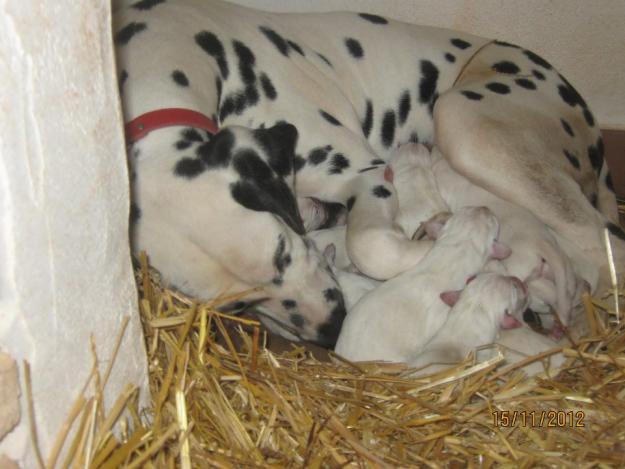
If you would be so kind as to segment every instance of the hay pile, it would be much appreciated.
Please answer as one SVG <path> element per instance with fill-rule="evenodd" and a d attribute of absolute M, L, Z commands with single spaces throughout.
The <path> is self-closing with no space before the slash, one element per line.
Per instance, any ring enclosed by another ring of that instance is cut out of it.
<path fill-rule="evenodd" d="M 144 415 L 137 415 L 135 389 L 130 386 L 107 416 L 100 409 L 103 376 L 91 375 L 96 391 L 92 398 L 79 397 L 66 424 L 79 426 L 62 466 L 105 467 L 215 467 L 219 468 L 262 467 L 519 467 L 547 466 L 570 467 L 624 467 L 625 461 L 625 326 L 615 324 L 613 306 L 587 297 L 586 308 L 593 334 L 563 351 L 568 359 L 561 374 L 529 381 L 515 366 L 505 365 L 501 355 L 479 365 L 467 362 L 452 370 L 423 378 L 409 379 L 403 366 L 387 364 L 350 364 L 332 355 L 329 362 L 320 362 L 300 346 L 278 356 L 265 347 L 258 323 L 216 312 L 217 302 L 199 304 L 160 286 L 144 259 L 138 278 L 141 294 L 141 310 L 148 350 L 153 408 Z M 128 411 L 121 424 L 119 437 L 110 432 L 124 410 Z M 48 460 L 48 467 L 57 467 L 54 454 Z M 63 445 L 63 428 L 56 451 Z"/>

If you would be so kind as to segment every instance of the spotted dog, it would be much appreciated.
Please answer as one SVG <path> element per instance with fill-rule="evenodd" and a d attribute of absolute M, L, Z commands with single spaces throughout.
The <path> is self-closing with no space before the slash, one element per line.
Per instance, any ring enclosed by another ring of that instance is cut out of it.
<path fill-rule="evenodd" d="M 255 297 L 278 331 L 332 345 L 344 315 L 342 295 L 320 255 L 306 239 L 294 196 L 342 204 L 348 209 L 358 207 L 358 217 L 348 215 L 347 248 L 351 260 L 365 275 L 380 279 L 391 277 L 417 263 L 423 255 L 394 222 L 398 202 L 390 177 L 383 169 L 390 150 L 406 142 L 436 142 L 453 168 L 476 184 L 531 211 L 584 256 L 585 268 L 605 271 L 601 232 L 606 225 L 615 236 L 617 261 L 623 260 L 625 234 L 617 225 L 616 205 L 599 131 L 587 103 L 558 71 L 541 57 L 518 46 L 449 30 L 408 24 L 365 13 L 277 14 L 254 10 L 215 0 L 138 0 L 116 10 L 113 30 L 126 123 L 165 109 L 181 109 L 193 118 L 169 121 L 134 141 L 130 152 L 134 205 L 133 248 L 146 250 L 166 281 L 201 297 L 245 286 L 263 286 Z M 281 149 L 279 139 L 263 135 L 275 126 L 293 125 L 298 134 Z M 197 114 L 217 123 L 221 130 L 209 139 Z"/>

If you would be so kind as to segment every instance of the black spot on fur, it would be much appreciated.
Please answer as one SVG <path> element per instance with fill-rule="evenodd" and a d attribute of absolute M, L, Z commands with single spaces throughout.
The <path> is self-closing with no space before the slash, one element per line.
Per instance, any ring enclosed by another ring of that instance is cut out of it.
<path fill-rule="evenodd" d="M 528 50 L 524 50 L 523 53 L 534 63 L 548 70 L 552 69 L 552 66 L 548 62 L 538 55 L 533 52 Z"/>
<path fill-rule="evenodd" d="M 605 181 L 607 187 L 611 192 L 615 192 L 615 189 L 613 183 L 612 177 L 610 172 L 607 173 Z"/>
<path fill-rule="evenodd" d="M 500 94 L 506 94 L 510 93 L 510 89 L 508 85 L 502 83 L 496 82 L 491 82 L 486 85 L 486 88 L 495 93 Z"/>
<path fill-rule="evenodd" d="M 453 63 L 456 61 L 456 58 L 453 54 L 449 53 L 445 53 L 445 58 L 448 62 Z"/>
<path fill-rule="evenodd" d="M 305 159 L 299 155 L 295 155 L 294 159 L 293 160 L 293 172 L 297 173 L 299 171 L 303 168 L 306 163 L 306 159 Z"/>
<path fill-rule="evenodd" d="M 479 93 L 469 90 L 462 90 L 461 93 L 463 95 L 467 98 L 471 100 L 479 100 L 483 99 L 483 95 Z"/>
<path fill-rule="evenodd" d="M 259 96 L 257 88 L 253 85 L 247 85 L 244 92 L 245 96 L 245 103 L 243 111 L 246 107 L 247 107 L 255 105 L 259 100 Z"/>
<path fill-rule="evenodd" d="M 419 99 L 422 104 L 430 103 L 434 96 L 436 91 L 438 76 L 439 78 L 439 70 L 431 61 L 425 60 L 421 60 L 420 66 L 421 68 L 421 77 L 419 87 Z"/>
<path fill-rule="evenodd" d="M 293 41 L 289 40 L 287 40 L 287 43 L 291 49 L 295 50 L 296 52 L 302 56 L 305 56 L 305 54 L 302 48 L 298 44 Z"/>
<path fill-rule="evenodd" d="M 336 344 L 346 313 L 343 296 L 339 289 L 333 288 L 324 291 L 324 294 L 326 301 L 336 303 L 336 304 L 331 313 L 329 320 L 318 328 L 318 337 L 316 342 L 320 345 L 327 348 L 333 348 Z"/>
<path fill-rule="evenodd" d="M 114 38 L 115 42 L 118 46 L 122 46 L 127 44 L 135 35 L 147 29 L 146 23 L 140 22 L 131 22 L 116 33 Z"/>
<path fill-rule="evenodd" d="M 221 78 L 218 75 L 215 79 L 215 83 L 217 95 L 217 104 L 218 108 L 219 108 L 221 101 L 222 92 L 223 86 Z"/>
<path fill-rule="evenodd" d="M 362 47 L 359 41 L 353 38 L 345 38 L 345 44 L 351 56 L 357 59 L 364 57 L 364 52 Z"/>
<path fill-rule="evenodd" d="M 523 78 L 519 78 L 515 80 L 515 83 L 519 86 L 525 89 L 531 90 L 535 90 L 537 87 L 535 83 L 529 79 Z"/>
<path fill-rule="evenodd" d="M 220 106 L 219 113 L 219 121 L 222 122 L 231 114 L 234 113 L 235 107 L 235 103 L 233 95 L 226 97 L 223 101 Z"/>
<path fill-rule="evenodd" d="M 181 133 L 182 138 L 185 140 L 191 141 L 200 142 L 204 141 L 204 139 L 200 133 L 194 128 L 185 128 Z"/>
<path fill-rule="evenodd" d="M 402 93 L 400 97 L 399 104 L 398 116 L 399 124 L 402 125 L 406 122 L 409 113 L 411 109 L 411 105 L 410 92 L 407 90 Z"/>
<path fill-rule="evenodd" d="M 329 288 L 325 290 L 324 291 L 324 296 L 327 302 L 334 302 L 339 301 L 342 297 L 341 291 L 336 288 Z"/>
<path fill-rule="evenodd" d="M 317 56 L 327 64 L 328 66 L 333 67 L 332 63 L 322 54 L 318 52 L 316 52 Z"/>
<path fill-rule="evenodd" d="M 451 44 L 458 48 L 463 50 L 468 48 L 472 46 L 470 43 L 462 39 L 458 38 L 454 38 L 450 40 Z"/>
<path fill-rule="evenodd" d="M 129 215 L 130 223 L 133 224 L 135 223 L 140 219 L 141 215 L 141 211 L 139 207 L 134 203 L 130 203 L 130 211 Z"/>
<path fill-rule="evenodd" d="M 137 10 L 149 10 L 155 6 L 157 5 L 165 2 L 165 0 L 141 0 L 132 4 L 132 8 L 136 9 Z"/>
<path fill-rule="evenodd" d="M 558 86 L 559 93 L 562 99 L 568 104 L 573 107 L 579 105 L 583 108 L 587 108 L 587 105 L 585 101 L 577 91 L 565 77 L 559 74 L 559 78 L 564 82 Z"/>
<path fill-rule="evenodd" d="M 174 70 L 171 75 L 174 82 L 180 86 L 184 87 L 188 87 L 189 85 L 189 81 L 187 77 L 182 71 L 178 70 Z"/>
<path fill-rule="evenodd" d="M 272 82 L 268 76 L 263 72 L 260 76 L 260 81 L 263 92 L 267 98 L 271 100 L 275 100 L 277 96 L 277 92 Z"/>
<path fill-rule="evenodd" d="M 562 150 L 564 154 L 571 164 L 573 166 L 577 169 L 580 169 L 580 163 L 578 158 L 574 155 L 565 149 Z"/>
<path fill-rule="evenodd" d="M 575 135 L 573 130 L 569 123 L 566 120 L 562 119 L 561 118 L 561 122 L 562 126 L 566 133 L 572 137 Z"/>
<path fill-rule="evenodd" d="M 177 150 L 184 150 L 188 148 L 192 145 L 192 142 L 187 140 L 178 140 L 174 145 Z"/>
<path fill-rule="evenodd" d="M 197 148 L 196 153 L 197 157 L 210 169 L 215 168 L 222 168 L 228 165 L 232 157 L 232 152 L 234 145 L 234 136 L 230 130 L 224 129 L 216 134 L 211 140 L 204 143 Z"/>
<path fill-rule="evenodd" d="M 221 76 L 224 80 L 228 78 L 229 73 L 228 62 L 227 64 L 224 48 L 220 40 L 212 33 L 208 31 L 203 31 L 195 34 L 195 41 L 204 51 L 215 59 L 219 68 Z"/>
<path fill-rule="evenodd" d="M 244 149 L 237 152 L 235 156 L 234 168 L 242 178 L 249 179 L 259 180 L 259 181 L 272 179 L 274 176 L 270 167 L 259 155 L 255 150 L 249 149 Z"/>
<path fill-rule="evenodd" d="M 333 149 L 330 145 L 323 147 L 318 147 L 311 150 L 308 156 L 309 163 L 315 166 L 320 164 L 326 160 L 328 156 L 328 153 Z"/>
<path fill-rule="evenodd" d="M 279 274 L 283 274 L 286 268 L 291 264 L 292 260 L 290 254 L 286 253 L 285 255 L 286 245 L 285 240 L 283 235 L 279 235 L 278 244 L 274 253 L 273 260 L 274 266 L 279 273 Z"/>
<path fill-rule="evenodd" d="M 603 159 L 604 153 L 603 142 L 601 138 L 599 138 L 596 145 L 590 145 L 587 150 L 588 157 L 594 170 L 595 170 L 598 174 L 603 164 Z"/>
<path fill-rule="evenodd" d="M 281 178 L 275 177 L 269 165 L 262 160 L 257 153 L 252 150 L 242 150 L 233 156 L 233 167 L 240 175 L 242 179 L 230 185 L 232 196 L 237 203 L 251 210 L 272 213 L 282 218 L 285 223 L 298 234 L 303 235 L 305 231 L 294 195 L 288 186 Z"/>
<path fill-rule="evenodd" d="M 591 111 L 587 108 L 586 107 L 583 111 L 583 115 L 587 123 L 590 127 L 594 127 L 595 123 L 594 118 Z"/>
<path fill-rule="evenodd" d="M 298 136 L 298 132 L 295 126 L 285 123 L 279 123 L 268 129 L 258 129 L 254 131 L 254 136 L 259 145 L 264 149 L 268 156 L 268 162 L 271 167 L 279 176 L 283 177 L 291 173 L 293 169 L 294 152 Z"/>
<path fill-rule="evenodd" d="M 379 165 L 375 165 L 377 166 L 370 166 L 359 170 L 358 173 L 362 173 L 367 172 L 371 170 L 378 169 L 379 167 Z"/>
<path fill-rule="evenodd" d="M 290 320 L 293 325 L 297 328 L 300 329 L 304 326 L 305 322 L 305 320 L 303 316 L 299 314 L 291 314 L 290 316 Z M 289 300 L 284 300 L 287 301 Z"/>
<path fill-rule="evenodd" d="M 625 233 L 621 227 L 611 222 L 606 223 L 606 227 L 612 235 L 616 236 L 620 239 L 625 241 Z"/>
<path fill-rule="evenodd" d="M 238 57 L 239 65 L 239 72 L 242 80 L 246 85 L 250 85 L 254 83 L 256 79 L 256 75 L 254 71 L 256 60 L 254 54 L 246 45 L 239 41 L 235 40 L 233 42 L 234 51 Z"/>
<path fill-rule="evenodd" d="M 545 80 L 545 75 L 541 72 L 538 70 L 532 70 L 532 75 L 533 73 L 534 77 L 540 80 Z"/>
<path fill-rule="evenodd" d="M 319 110 L 320 113 L 323 118 L 327 121 L 333 125 L 337 126 L 341 126 L 342 125 L 340 121 L 330 114 L 325 111 L 321 110 Z"/>
<path fill-rule="evenodd" d="M 432 116 L 433 114 L 433 110 L 436 102 L 439 96 L 438 92 L 435 92 L 433 97 L 428 105 L 428 110 L 430 115 Z"/>
<path fill-rule="evenodd" d="M 419 143 L 419 137 L 417 132 L 412 132 L 409 138 L 409 142 L 414 143 Z"/>
<path fill-rule="evenodd" d="M 332 175 L 335 174 L 341 174 L 344 169 L 349 168 L 350 164 L 349 160 L 341 153 L 336 153 L 331 160 L 331 165 L 328 173 Z"/>
<path fill-rule="evenodd" d="M 495 44 L 503 47 L 518 48 L 516 49 L 520 48 L 519 46 L 508 42 L 499 40 L 495 40 L 494 43 Z"/>
<path fill-rule="evenodd" d="M 371 166 L 372 165 L 383 165 L 387 163 L 384 160 L 380 159 L 374 159 L 370 161 Z"/>
<path fill-rule="evenodd" d="M 174 168 L 174 174 L 177 176 L 183 177 L 187 179 L 192 179 L 199 175 L 205 170 L 205 166 L 202 160 L 196 158 L 184 157 L 177 162 Z"/>
<path fill-rule="evenodd" d="M 126 70 L 125 69 L 120 72 L 120 75 L 118 80 L 120 91 L 127 80 L 128 78 L 128 74 Z"/>
<path fill-rule="evenodd" d="M 377 24 L 388 24 L 388 20 L 385 18 L 374 14 L 364 13 L 359 13 L 359 16 L 364 19 L 372 23 Z"/>
<path fill-rule="evenodd" d="M 281 54 L 288 57 L 289 46 L 286 40 L 279 34 L 273 30 L 262 25 L 259 29 L 265 36 L 269 41 L 273 43 L 276 48 L 278 49 Z"/>
<path fill-rule="evenodd" d="M 351 211 L 354 205 L 356 200 L 356 196 L 352 196 L 347 199 L 346 205 L 348 212 Z"/>
<path fill-rule="evenodd" d="M 395 134 L 396 119 L 394 111 L 390 110 L 385 112 L 382 120 L 381 133 L 381 140 L 383 145 L 387 148 L 391 146 L 393 142 Z"/>
<path fill-rule="evenodd" d="M 509 61 L 502 61 L 495 63 L 492 67 L 492 69 L 499 73 L 510 74 L 517 74 L 520 72 L 520 68 L 514 63 Z"/>
<path fill-rule="evenodd" d="M 364 136 L 368 138 L 372 128 L 373 124 L 373 106 L 371 100 L 367 100 L 366 105 L 366 109 L 365 116 L 364 120 L 361 125 Z"/>
<path fill-rule="evenodd" d="M 375 197 L 382 198 L 387 198 L 391 196 L 393 194 L 387 188 L 382 185 L 378 185 L 373 188 L 372 192 Z"/>

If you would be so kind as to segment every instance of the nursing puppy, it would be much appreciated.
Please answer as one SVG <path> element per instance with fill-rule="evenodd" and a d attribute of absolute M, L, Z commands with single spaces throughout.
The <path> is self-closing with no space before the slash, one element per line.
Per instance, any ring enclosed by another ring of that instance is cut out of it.
<path fill-rule="evenodd" d="M 428 372 L 439 368 L 440 364 L 451 364 L 463 360 L 470 351 L 479 346 L 494 343 L 501 329 L 521 328 L 522 324 L 514 316 L 522 313 L 528 305 L 527 287 L 518 278 L 494 273 L 482 273 L 472 280 L 463 291 L 444 292 L 441 296 L 446 303 L 453 306 L 445 323 L 419 356 L 409 364 L 415 368 L 435 364 L 427 368 Z"/>
<path fill-rule="evenodd" d="M 566 339 L 556 342 L 541 334 L 535 332 L 524 323 L 519 329 L 502 330 L 500 335 L 496 342 L 502 346 L 502 351 L 506 358 L 506 362 L 510 364 L 516 363 L 528 357 L 533 356 L 554 348 L 562 346 Z M 540 361 L 535 361 L 521 368 L 521 369 L 531 376 L 547 370 L 553 377 L 557 372 L 558 368 L 565 362 L 566 358 L 560 352 L 552 355 Z"/>
<path fill-rule="evenodd" d="M 399 146 L 390 157 L 389 163 L 394 175 L 393 183 L 397 193 L 399 206 L 395 221 L 404 231 L 408 237 L 412 237 L 422 224 L 436 214 L 449 211 L 449 207 L 440 195 L 435 176 L 432 169 L 433 161 L 430 151 L 425 145 L 418 143 L 410 143 Z"/>
<path fill-rule="evenodd" d="M 503 258 L 509 255 L 509 249 L 497 241 L 499 223 L 490 210 L 484 207 L 467 207 L 460 210 L 450 218 L 444 226 L 433 226 L 427 227 L 437 238 L 433 247 L 414 268 L 382 284 L 361 298 L 344 322 L 335 350 L 340 355 L 353 361 L 382 360 L 410 363 L 422 352 L 423 348 L 438 331 L 445 321 L 450 308 L 440 299 L 440 294 L 446 291 L 461 289 L 469 277 L 479 271 L 490 258 Z"/>
<path fill-rule="evenodd" d="M 432 152 L 432 168 L 441 197 L 453 212 L 464 205 L 484 205 L 491 209 L 501 224 L 500 240 L 512 249 L 512 255 L 502 262 L 508 273 L 527 282 L 530 295 L 530 306 L 534 311 L 549 312 L 550 307 L 557 311 L 562 322 L 565 326 L 569 323 L 573 307 L 579 303 L 584 284 L 577 276 L 572 263 L 546 225 L 526 209 L 502 199 L 477 186 L 451 168 L 435 147 Z M 559 331 L 556 327 L 552 332 L 557 336 Z M 590 284 L 594 279 L 587 279 Z"/>

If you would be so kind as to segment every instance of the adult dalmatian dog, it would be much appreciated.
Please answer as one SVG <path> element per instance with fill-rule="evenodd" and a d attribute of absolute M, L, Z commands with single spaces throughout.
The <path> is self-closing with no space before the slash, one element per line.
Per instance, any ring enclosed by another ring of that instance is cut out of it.
<path fill-rule="evenodd" d="M 302 338 L 331 348 L 336 341 L 345 313 L 341 291 L 324 257 L 305 234 L 296 198 L 310 197 L 344 205 L 358 216 L 348 216 L 347 249 L 352 262 L 364 273 L 376 279 L 387 279 L 416 264 L 424 254 L 423 242 L 412 241 L 394 223 L 398 200 L 384 161 L 393 148 L 410 141 L 435 143 L 454 169 L 476 184 L 505 199 L 528 209 L 553 230 L 593 287 L 608 279 L 602 235 L 605 226 L 612 232 L 617 265 L 625 265 L 625 232 L 618 226 L 616 205 L 599 130 L 586 101 L 548 61 L 520 46 L 449 30 L 408 24 L 365 13 L 277 14 L 253 10 L 217 0 L 138 0 L 116 10 L 114 24 L 120 88 L 131 142 L 130 163 L 133 186 L 133 248 L 147 251 L 152 263 L 169 283 L 200 298 L 261 286 L 249 299 L 257 302 L 268 326 L 286 336 Z"/>

